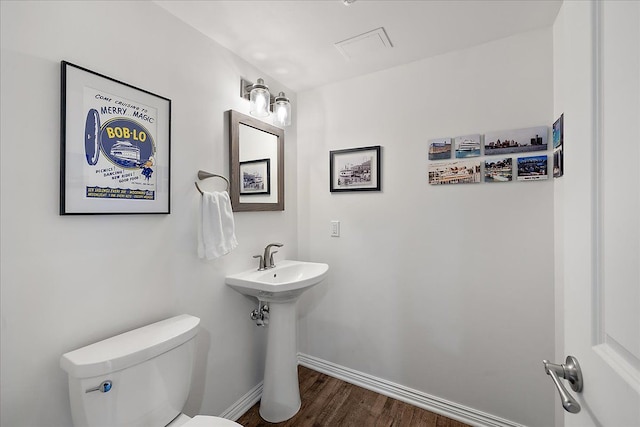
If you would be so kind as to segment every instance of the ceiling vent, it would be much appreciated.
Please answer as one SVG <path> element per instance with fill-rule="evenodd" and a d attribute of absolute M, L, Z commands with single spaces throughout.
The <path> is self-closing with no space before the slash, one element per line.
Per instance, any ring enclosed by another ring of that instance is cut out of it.
<path fill-rule="evenodd" d="M 378 28 L 336 43 L 335 46 L 342 55 L 348 60 L 370 57 L 393 46 L 383 27 Z"/>

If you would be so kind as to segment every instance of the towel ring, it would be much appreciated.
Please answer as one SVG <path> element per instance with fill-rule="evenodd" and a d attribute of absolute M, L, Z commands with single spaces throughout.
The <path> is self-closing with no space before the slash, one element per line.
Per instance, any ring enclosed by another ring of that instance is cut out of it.
<path fill-rule="evenodd" d="M 222 179 L 226 182 L 227 186 L 226 187 L 226 191 L 228 192 L 230 188 L 230 181 L 225 177 L 221 175 L 210 173 L 199 169 L 198 174 L 198 179 L 202 180 L 213 177 L 217 177 Z M 194 182 L 195 186 L 202 196 L 204 193 L 199 186 L 197 182 Z"/>

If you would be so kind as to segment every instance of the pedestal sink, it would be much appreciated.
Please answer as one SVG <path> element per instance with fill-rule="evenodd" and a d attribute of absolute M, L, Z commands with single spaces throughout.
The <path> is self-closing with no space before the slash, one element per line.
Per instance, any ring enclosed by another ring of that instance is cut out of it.
<path fill-rule="evenodd" d="M 296 319 L 296 301 L 303 292 L 322 281 L 328 274 L 328 264 L 286 260 L 278 263 L 276 267 L 261 271 L 254 269 L 226 277 L 226 283 L 240 293 L 254 297 L 269 304 L 269 320 L 267 336 L 267 347 L 263 391 L 260 407 L 260 415 L 264 420 L 274 423 L 284 421 L 294 416 L 300 408 L 301 403 L 299 389 L 297 370 Z"/>

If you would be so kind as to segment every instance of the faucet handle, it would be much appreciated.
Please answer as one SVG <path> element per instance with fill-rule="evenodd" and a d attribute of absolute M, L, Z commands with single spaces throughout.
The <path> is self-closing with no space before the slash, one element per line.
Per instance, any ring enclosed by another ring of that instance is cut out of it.
<path fill-rule="evenodd" d="M 265 269 L 265 261 L 263 256 L 261 255 L 254 255 L 253 258 L 259 258 L 259 266 L 258 271 L 266 270 Z"/>
<path fill-rule="evenodd" d="M 278 253 L 278 251 L 274 251 L 270 253 L 269 265 L 271 269 L 272 268 L 276 266 L 274 262 L 274 257 L 273 259 L 274 254 Z"/>

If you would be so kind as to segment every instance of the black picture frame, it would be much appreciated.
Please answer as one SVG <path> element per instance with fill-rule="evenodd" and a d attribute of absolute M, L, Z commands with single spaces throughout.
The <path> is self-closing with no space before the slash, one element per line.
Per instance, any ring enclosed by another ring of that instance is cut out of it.
<path fill-rule="evenodd" d="M 60 215 L 121 214 L 170 214 L 171 132 L 171 100 L 159 95 L 66 61 L 61 62 Z"/>
<path fill-rule="evenodd" d="M 330 192 L 373 191 L 381 191 L 381 146 L 369 146 L 367 147 L 362 147 L 330 151 Z"/>
<path fill-rule="evenodd" d="M 269 157 L 264 159 L 261 159 L 239 162 L 240 178 L 240 195 L 244 196 L 253 195 L 267 195 L 271 194 L 270 176 L 271 174 Z"/>

